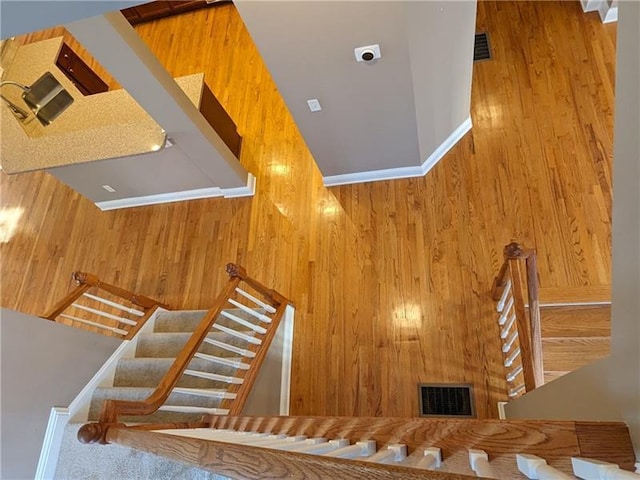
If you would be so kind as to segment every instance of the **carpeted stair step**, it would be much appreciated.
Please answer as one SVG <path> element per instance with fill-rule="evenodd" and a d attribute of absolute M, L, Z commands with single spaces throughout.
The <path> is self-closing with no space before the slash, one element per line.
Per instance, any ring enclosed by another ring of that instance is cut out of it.
<path fill-rule="evenodd" d="M 188 406 L 210 408 L 218 407 L 223 397 L 228 396 L 234 397 L 234 394 L 227 394 L 223 389 L 209 389 L 177 388 L 169 397 L 166 403 L 169 406 Z M 104 400 L 109 399 L 120 400 L 139 401 L 148 398 L 153 392 L 155 388 L 145 387 L 98 387 L 95 391 L 92 400 L 89 412 L 89 421 L 95 421 L 98 419 Z M 164 418 L 172 412 L 162 412 Z M 148 419 L 144 423 L 150 423 Z"/>
<path fill-rule="evenodd" d="M 120 360 L 116 368 L 113 385 L 117 387 L 144 387 L 155 388 L 160 382 L 173 363 L 174 358 L 126 358 Z M 222 375 L 231 377 L 235 375 L 236 369 L 230 366 L 221 365 L 199 358 L 193 358 L 186 369 Z M 183 374 L 177 385 L 181 387 L 202 388 L 215 388 L 226 389 L 229 383 L 199 377 L 192 375 Z"/>
<path fill-rule="evenodd" d="M 179 354 L 190 337 L 192 333 L 184 332 L 162 332 L 160 333 L 143 333 L 139 334 L 136 352 L 136 357 L 158 357 L 162 358 L 171 357 L 175 357 Z M 247 341 L 222 332 L 210 332 L 207 336 L 208 339 L 220 342 L 242 349 L 248 348 L 250 344 Z M 211 355 L 222 357 L 238 356 L 239 354 L 220 347 L 203 342 L 199 349 L 199 352 Z"/>
<path fill-rule="evenodd" d="M 193 310 L 191 311 L 164 311 L 159 313 L 156 319 L 154 331 L 158 333 L 165 332 L 192 332 L 197 328 L 207 312 L 206 310 Z M 218 316 L 216 323 L 236 329 L 240 331 L 248 331 L 254 329 L 261 331 L 267 324 L 259 320 L 250 314 L 238 308 L 224 309 L 224 313 Z M 265 315 L 264 309 L 254 309 L 256 313 Z M 239 322 L 234 321 L 233 316 L 241 321 Z"/>

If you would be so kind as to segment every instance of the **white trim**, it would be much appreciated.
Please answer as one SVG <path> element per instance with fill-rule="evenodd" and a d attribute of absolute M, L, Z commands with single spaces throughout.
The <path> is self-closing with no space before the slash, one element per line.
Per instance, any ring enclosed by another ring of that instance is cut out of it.
<path fill-rule="evenodd" d="M 600 5 L 602 1 L 603 0 L 580 0 L 581 5 L 584 12 L 590 12 L 599 10 Z"/>
<path fill-rule="evenodd" d="M 324 185 L 328 187 L 342 185 L 378 181 L 418 177 L 426 175 L 444 156 L 472 127 L 471 117 L 469 116 L 455 129 L 443 143 L 438 146 L 435 150 L 421 165 L 402 167 L 380 170 L 358 172 L 328 176 L 323 177 Z"/>
<path fill-rule="evenodd" d="M 567 307 L 575 307 L 598 306 L 607 306 L 611 305 L 611 301 L 595 301 L 591 302 L 545 302 L 539 304 L 539 308 Z M 528 303 L 524 306 L 528 308 Z"/>
<path fill-rule="evenodd" d="M 82 421 L 86 420 L 94 390 L 99 386 L 112 385 L 116 367 L 119 359 L 135 354 L 138 335 L 131 340 L 124 340 L 69 405 L 68 407 L 55 407 L 51 409 L 34 480 L 48 480 L 54 478 L 65 427 L 71 419 Z M 137 334 L 152 330 L 158 313 L 165 310 L 157 309 Z"/>
<path fill-rule="evenodd" d="M 506 417 L 506 413 L 505 406 L 506 406 L 508 402 L 500 401 L 501 402 L 497 402 L 497 406 L 499 419 L 504 420 L 508 417 Z"/>
<path fill-rule="evenodd" d="M 598 11 L 602 22 L 607 23 L 616 22 L 618 19 L 618 9 L 617 2 L 613 2 L 610 4 L 608 0 L 603 0 L 600 4 Z"/>
<path fill-rule="evenodd" d="M 117 209 L 159 204 L 174 202 L 217 197 L 234 198 L 254 195 L 255 191 L 255 177 L 249 173 L 246 186 L 227 188 L 213 187 L 177 192 L 166 193 L 104 201 L 95 203 L 100 210 L 105 211 Z"/>
<path fill-rule="evenodd" d="M 225 199 L 226 198 L 236 198 L 240 197 L 253 196 L 255 192 L 256 181 L 255 176 L 248 172 L 247 184 L 246 186 L 230 188 L 222 188 L 221 191 Z"/>
<path fill-rule="evenodd" d="M 46 479 L 46 480 L 54 478 L 64 430 L 70 418 L 69 409 L 60 407 L 52 407 L 50 414 L 36 471 L 34 479 L 39 480 Z"/>
<path fill-rule="evenodd" d="M 283 320 L 283 343 L 282 360 L 281 381 L 280 404 L 280 410 L 279 414 L 282 416 L 288 416 L 290 413 L 290 398 L 291 380 L 292 358 L 292 350 L 294 334 L 294 322 L 295 310 L 293 306 L 289 305 L 286 308 Z"/>

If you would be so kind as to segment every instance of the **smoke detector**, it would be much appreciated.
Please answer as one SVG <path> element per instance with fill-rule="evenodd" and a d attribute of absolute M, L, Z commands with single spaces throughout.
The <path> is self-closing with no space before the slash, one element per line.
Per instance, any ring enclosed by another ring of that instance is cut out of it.
<path fill-rule="evenodd" d="M 354 50 L 355 57 L 357 62 L 373 63 L 377 60 L 381 58 L 381 52 L 379 44 L 370 45 L 356 48 Z"/>

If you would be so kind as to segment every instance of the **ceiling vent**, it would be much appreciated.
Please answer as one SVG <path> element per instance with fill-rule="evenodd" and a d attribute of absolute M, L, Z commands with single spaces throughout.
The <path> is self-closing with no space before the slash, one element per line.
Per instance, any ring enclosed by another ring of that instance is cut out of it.
<path fill-rule="evenodd" d="M 475 34 L 474 57 L 474 62 L 484 61 L 489 60 L 492 58 L 490 45 L 489 40 L 488 33 L 484 32 Z"/>
<path fill-rule="evenodd" d="M 464 417 L 471 418 L 476 416 L 472 387 L 470 384 L 419 384 L 419 393 L 420 415 L 432 417 Z"/>

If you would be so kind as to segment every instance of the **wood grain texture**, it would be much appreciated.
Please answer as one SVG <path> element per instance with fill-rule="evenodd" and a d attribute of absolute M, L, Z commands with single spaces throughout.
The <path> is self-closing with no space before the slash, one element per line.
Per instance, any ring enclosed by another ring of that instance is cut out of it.
<path fill-rule="evenodd" d="M 359 480 L 363 479 L 378 480 L 396 479 L 401 480 L 422 480 L 426 479 L 441 480 L 463 480 L 471 478 L 465 475 L 431 472 L 403 467 L 367 463 L 328 457 L 265 449 L 261 448 L 188 438 L 153 432 L 134 431 L 114 428 L 109 430 L 107 437 L 108 442 L 131 447 L 168 458 L 198 466 L 203 469 L 239 480 L 287 479 L 298 480 L 324 480 L 331 478 L 342 480 Z"/>
<path fill-rule="evenodd" d="M 634 450 L 628 432 L 628 428 L 625 424 L 615 423 L 609 424 L 602 422 L 576 422 L 576 430 L 581 456 L 617 464 L 623 469 L 630 471 L 635 471 L 634 461 Z"/>
<path fill-rule="evenodd" d="M 553 371 L 573 371 L 608 356 L 610 352 L 610 337 L 549 337 L 543 339 L 543 352 L 545 369 Z"/>
<path fill-rule="evenodd" d="M 578 2 L 478 2 L 478 30 L 490 31 L 495 60 L 474 64 L 472 103 L 473 130 L 424 178 L 324 188 L 318 168 L 232 4 L 142 24 L 135 28 L 173 76 L 204 72 L 206 83 L 236 123 L 243 140 L 240 163 L 258 179 L 255 198 L 201 200 L 105 212 L 43 172 L 0 177 L 2 207 L 24 209 L 12 240 L 0 245 L 2 306 L 39 316 L 72 288 L 69 274 L 76 269 L 93 272 L 109 283 L 150 296 L 179 309 L 208 309 L 226 280 L 222 266 L 229 261 L 239 262 L 269 286 L 296 302 L 291 401 L 292 414 L 345 415 L 415 415 L 418 410 L 417 383 L 473 383 L 480 418 L 497 416 L 496 402 L 506 398 L 506 385 L 491 297 L 491 284 L 502 263 L 502 247 L 514 239 L 537 250 L 540 288 L 579 289 L 610 285 L 611 230 L 610 226 L 615 24 L 603 25 L 597 16 L 584 15 Z M 83 57 L 102 79 L 109 78 Z"/>
<path fill-rule="evenodd" d="M 570 457 L 591 452 L 601 446 L 604 452 L 611 452 L 608 442 L 614 438 L 614 444 L 620 446 L 620 458 L 624 457 L 624 461 L 633 463 L 634 453 L 628 446 L 630 439 L 626 426 L 621 423 L 591 423 L 581 431 L 585 445 L 589 445 L 589 449 L 582 452 L 578 440 L 576 423 L 569 421 L 528 421 L 464 420 L 407 418 L 295 417 L 210 417 L 212 428 L 230 428 L 240 431 L 253 431 L 305 435 L 309 437 L 346 438 L 353 442 L 368 440 L 375 440 L 379 448 L 387 444 L 400 443 L 407 445 L 410 459 L 420 456 L 424 447 L 435 446 L 441 448 L 444 461 L 443 471 L 471 474 L 468 464 L 467 448 L 484 449 L 488 454 L 492 465 L 501 474 L 501 478 L 522 478 L 517 470 L 514 459 L 516 453 L 534 454 L 546 459 L 551 465 L 566 473 L 572 473 Z"/>
<path fill-rule="evenodd" d="M 546 307 L 541 310 L 541 315 L 542 333 L 543 337 L 606 337 L 610 336 L 611 331 L 611 305 L 603 305 L 601 306 L 561 307 Z"/>
<path fill-rule="evenodd" d="M 541 345 L 532 343 L 531 324 L 529 320 L 529 313 L 525 307 L 525 298 L 526 284 L 523 284 L 523 276 L 520 270 L 518 261 L 510 261 L 509 268 L 512 281 L 513 308 L 516 318 L 515 328 L 517 331 L 517 343 L 512 344 L 511 351 L 518 347 L 520 348 L 520 359 L 523 369 L 522 373 L 526 392 L 532 391 L 544 384 L 544 371 L 542 365 L 542 352 Z M 509 351 L 504 354 L 508 355 Z"/>

